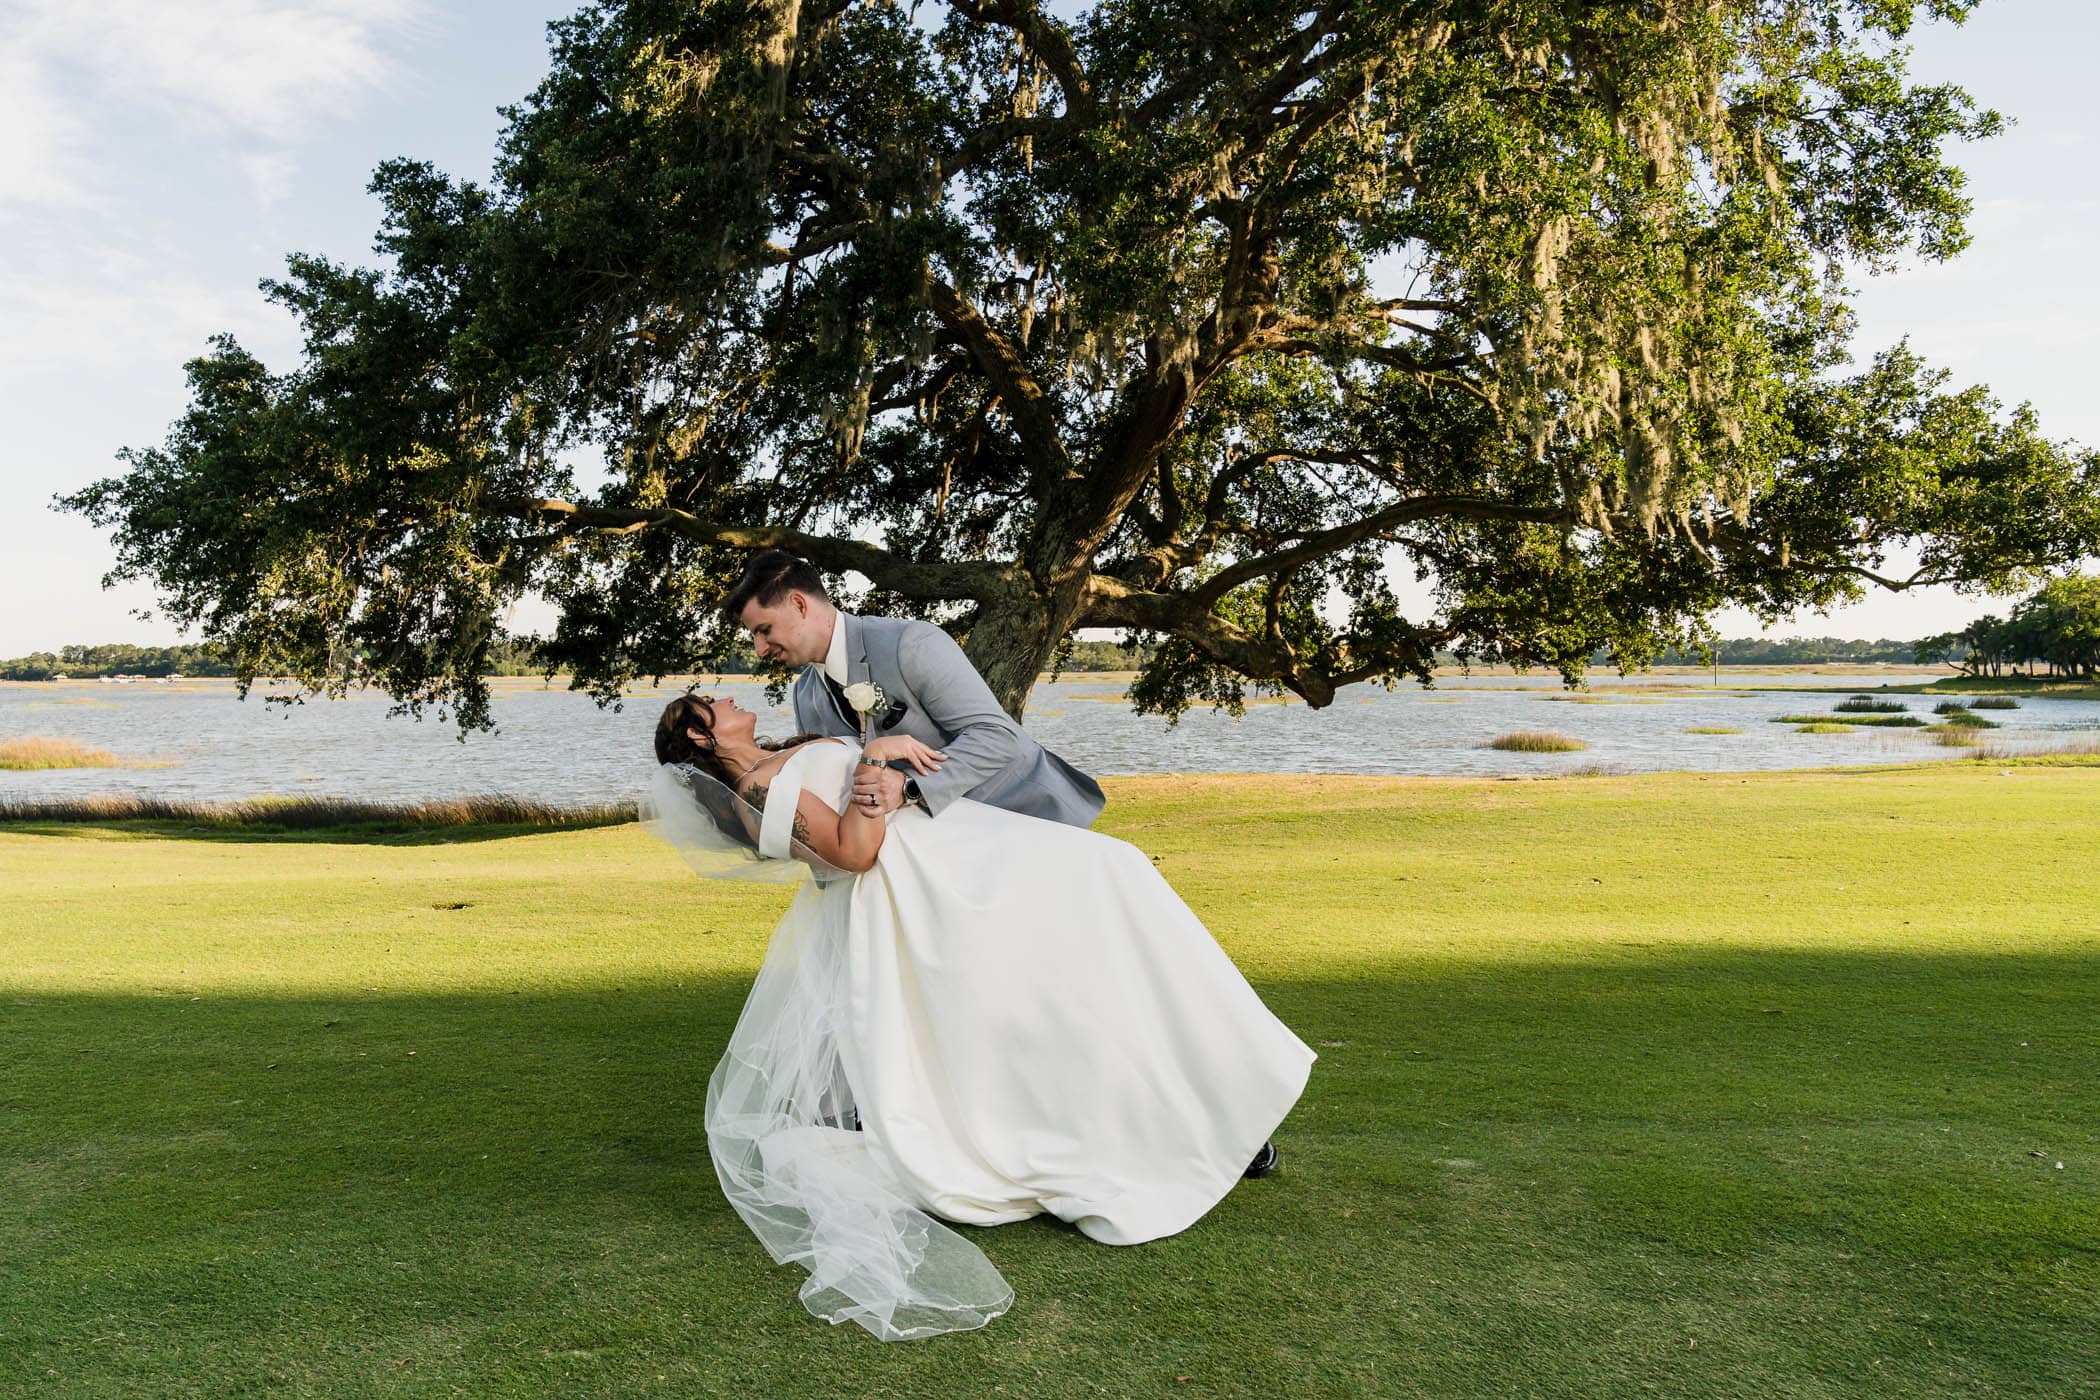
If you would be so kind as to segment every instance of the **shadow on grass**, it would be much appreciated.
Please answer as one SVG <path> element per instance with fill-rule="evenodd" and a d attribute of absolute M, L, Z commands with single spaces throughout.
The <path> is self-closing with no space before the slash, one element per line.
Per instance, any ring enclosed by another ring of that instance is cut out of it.
<path fill-rule="evenodd" d="M 1350 980 L 1273 982 L 1263 996 L 1322 1056 L 1305 1097 L 1278 1134 L 1285 1171 L 1239 1188 L 1189 1232 L 1133 1250 L 1096 1245 L 1054 1219 L 971 1232 L 1017 1289 L 1016 1309 L 982 1332 L 892 1348 L 807 1318 L 793 1297 L 802 1271 L 772 1265 L 719 1197 L 700 1126 L 707 1077 L 742 1004 L 742 979 L 481 994 L 312 997 L 0 994 L 1 1393 L 225 1393 L 264 1388 L 313 1393 L 668 1394 L 1177 1394 L 1780 1394 L 2077 1390 L 2100 1364 L 2090 1317 L 2100 1298 L 2099 1049 L 2090 1033 L 2100 956 L 1677 952 L 1627 942 L 1613 961 L 1382 968 Z"/>
<path fill-rule="evenodd" d="M 538 830 L 575 830 L 635 821 L 634 802 L 566 805 L 499 793 L 420 801 L 380 801 L 317 795 L 218 801 L 135 793 L 104 793 L 67 797 L 0 797 L 0 830 L 57 836 L 79 827 L 117 834 L 203 836 L 252 833 L 264 839 L 302 838 L 327 842 L 391 841 L 424 833 L 460 833 L 455 839 L 486 840 Z"/>
<path fill-rule="evenodd" d="M 503 823 L 482 821 L 433 825 L 386 821 L 295 828 L 263 821 L 205 825 L 176 820 L 97 821 L 0 819 L 0 833 L 78 840 L 176 840 L 202 843 L 421 846 L 488 842 L 551 832 L 579 830 L 632 823 L 635 819 L 631 810 L 623 815 L 560 821 Z"/>

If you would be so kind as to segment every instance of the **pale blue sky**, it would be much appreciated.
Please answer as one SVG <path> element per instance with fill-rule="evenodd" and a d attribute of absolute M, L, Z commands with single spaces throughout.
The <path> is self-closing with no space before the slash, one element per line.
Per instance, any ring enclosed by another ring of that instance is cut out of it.
<path fill-rule="evenodd" d="M 76 642 L 173 640 L 171 625 L 129 616 L 152 601 L 145 589 L 100 590 L 111 555 L 105 538 L 78 519 L 49 511 L 50 496 L 111 472 L 118 447 L 157 443 L 185 403 L 181 364 L 223 329 L 276 366 L 292 361 L 293 327 L 253 289 L 293 249 L 364 261 L 378 212 L 363 187 L 375 163 L 396 154 L 430 159 L 453 174 L 485 175 L 500 121 L 495 108 L 524 94 L 545 68 L 543 23 L 571 5 L 523 0 L 0 0 L 0 406 L 7 432 L 0 482 L 0 657 Z M 1922 77 L 1957 80 L 2019 122 L 2006 136 L 1964 154 L 1977 204 L 1974 247 L 1959 261 L 1862 283 L 1863 353 L 1909 334 L 1924 354 L 2011 401 L 2032 400 L 2050 435 L 2100 443 L 2100 405 L 2089 382 L 2100 352 L 2100 271 L 2095 260 L 2100 162 L 2088 80 L 2100 43 L 2100 7 L 2089 0 L 1988 0 L 1965 29 L 1922 32 L 1915 65 Z M 1937 592 L 1878 597 L 1828 617 L 1804 616 L 1776 633 L 1910 637 L 1947 628 L 2005 604 Z M 1753 619 L 1723 616 L 1723 633 L 1756 631 Z"/>

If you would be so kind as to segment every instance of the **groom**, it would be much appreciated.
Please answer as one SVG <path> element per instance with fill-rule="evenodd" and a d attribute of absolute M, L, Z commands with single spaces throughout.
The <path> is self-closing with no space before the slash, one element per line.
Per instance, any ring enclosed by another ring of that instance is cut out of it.
<path fill-rule="evenodd" d="M 835 608 L 815 567 L 786 551 L 766 550 L 756 554 L 723 603 L 724 612 L 750 633 L 759 657 L 803 667 L 792 691 L 798 730 L 859 738 L 862 724 L 846 689 L 870 681 L 881 689 L 881 702 L 868 715 L 868 735 L 907 734 L 947 755 L 940 769 L 911 778 L 892 768 L 861 766 L 856 769 L 854 801 L 876 796 L 879 810 L 890 811 L 910 799 L 937 816 L 959 796 L 1085 828 L 1106 802 L 1097 783 L 1031 739 L 1006 713 L 959 647 L 943 629 L 923 621 L 854 616 Z M 1242 1175 L 1253 1178 L 1271 1175 L 1280 1167 L 1280 1152 L 1266 1141 Z"/>
<path fill-rule="evenodd" d="M 846 696 L 847 688 L 872 681 L 881 690 L 881 703 L 867 715 L 867 736 L 908 735 L 946 754 L 940 769 L 911 776 L 887 767 L 864 766 L 857 771 L 855 801 L 874 794 L 879 810 L 893 811 L 909 799 L 937 817 L 958 797 L 1083 827 L 1090 825 L 1106 801 L 1095 781 L 1041 746 L 1007 715 L 961 649 L 943 629 L 923 621 L 851 615 L 834 606 L 815 567 L 789 552 L 769 549 L 756 554 L 723 603 L 723 611 L 749 633 L 760 658 L 803 667 L 792 689 L 797 727 L 803 732 L 861 738 L 863 723 Z"/>

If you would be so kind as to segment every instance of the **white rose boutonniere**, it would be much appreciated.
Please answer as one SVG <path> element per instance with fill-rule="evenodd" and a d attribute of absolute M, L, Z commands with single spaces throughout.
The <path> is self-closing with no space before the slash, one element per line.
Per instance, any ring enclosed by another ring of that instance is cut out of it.
<path fill-rule="evenodd" d="M 872 682 L 864 681 L 845 686 L 842 692 L 846 702 L 860 715 L 861 740 L 864 747 L 868 737 L 867 732 L 870 713 L 886 706 L 886 698 L 880 687 Z"/>

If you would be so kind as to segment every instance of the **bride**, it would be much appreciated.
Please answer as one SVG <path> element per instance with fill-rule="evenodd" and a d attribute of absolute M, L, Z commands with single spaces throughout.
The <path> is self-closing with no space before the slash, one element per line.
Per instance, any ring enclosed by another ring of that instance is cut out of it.
<path fill-rule="evenodd" d="M 911 737 L 757 739 L 756 715 L 728 699 L 684 694 L 662 712 L 645 819 L 705 873 L 810 872 L 780 923 L 707 1094 L 704 1124 L 724 1194 L 776 1260 L 808 1268 L 801 1299 L 812 1314 L 899 1341 L 982 1326 L 1011 1307 L 1013 1292 L 975 1245 L 941 1222 L 991 1226 L 1050 1212 L 1101 1243 L 1136 1244 L 1184 1231 L 1275 1156 L 1267 1140 L 1301 1095 L 1316 1054 L 1268 1010 L 1210 934 L 1135 846 L 1100 833 L 960 798 L 937 820 L 914 805 L 886 814 L 850 802 L 855 764 L 900 761 L 930 772 L 944 755 Z"/>

